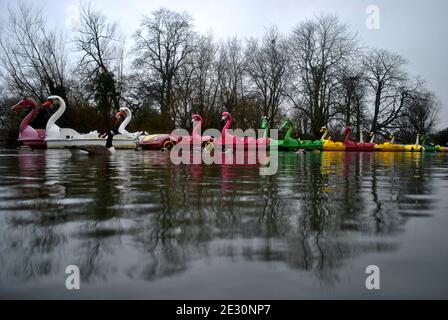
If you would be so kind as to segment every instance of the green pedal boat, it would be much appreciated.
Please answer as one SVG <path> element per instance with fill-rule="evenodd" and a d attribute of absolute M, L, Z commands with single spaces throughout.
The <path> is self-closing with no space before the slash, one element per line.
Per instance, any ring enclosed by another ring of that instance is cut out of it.
<path fill-rule="evenodd" d="M 436 145 L 427 143 L 426 136 L 423 136 L 422 141 L 422 147 L 423 147 L 425 152 L 438 152 L 442 151 L 440 145 Z"/>
<path fill-rule="evenodd" d="M 287 131 L 283 139 L 279 140 L 270 139 L 269 147 L 276 147 L 280 150 L 285 151 L 294 151 L 299 149 L 308 150 L 323 150 L 324 140 L 307 140 L 295 139 L 291 137 L 293 130 L 293 123 L 288 119 L 281 125 L 280 129 L 286 129 Z M 264 137 L 267 138 L 269 137 L 269 123 L 266 117 L 263 117 L 261 126 L 264 131 Z"/>

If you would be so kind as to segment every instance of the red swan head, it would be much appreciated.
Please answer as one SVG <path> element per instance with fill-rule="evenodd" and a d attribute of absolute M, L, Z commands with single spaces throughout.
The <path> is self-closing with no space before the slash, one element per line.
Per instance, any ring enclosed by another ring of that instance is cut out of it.
<path fill-rule="evenodd" d="M 33 108 L 37 108 L 37 104 L 33 99 L 27 98 L 25 98 L 19 102 L 11 108 L 11 110 L 16 112 L 25 108 L 31 107 Z"/>
<path fill-rule="evenodd" d="M 229 119 L 230 117 L 231 119 L 231 116 L 229 112 L 223 112 L 222 115 L 221 121 L 224 121 Z"/>
<path fill-rule="evenodd" d="M 54 104 L 59 104 L 59 100 L 55 99 L 49 99 L 43 103 L 42 106 L 44 107 L 48 107 Z"/>
<path fill-rule="evenodd" d="M 196 114 L 192 114 L 192 120 L 195 121 L 203 122 L 203 119 L 200 115 Z"/>
<path fill-rule="evenodd" d="M 115 114 L 115 118 L 119 119 L 126 116 L 125 112 L 123 111 L 119 111 Z"/>

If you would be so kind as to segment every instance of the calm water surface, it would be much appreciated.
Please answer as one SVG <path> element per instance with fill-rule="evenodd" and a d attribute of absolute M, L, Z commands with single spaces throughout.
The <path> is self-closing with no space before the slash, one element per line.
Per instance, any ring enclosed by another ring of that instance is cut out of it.
<path fill-rule="evenodd" d="M 0 298 L 188 298 L 273 299 L 282 298 L 448 298 L 448 155 L 389 153 L 336 153 L 307 154 L 281 153 L 279 160 L 279 172 L 273 176 L 259 176 L 259 165 L 172 165 L 168 153 L 122 151 L 111 157 L 74 157 L 65 150 L 30 151 L 22 150 L 0 150 Z M 365 267 L 376 264 L 381 269 L 381 290 L 371 291 L 365 289 Z M 70 291 L 65 288 L 65 267 L 72 264 L 79 266 L 81 273 L 81 290 Z"/>

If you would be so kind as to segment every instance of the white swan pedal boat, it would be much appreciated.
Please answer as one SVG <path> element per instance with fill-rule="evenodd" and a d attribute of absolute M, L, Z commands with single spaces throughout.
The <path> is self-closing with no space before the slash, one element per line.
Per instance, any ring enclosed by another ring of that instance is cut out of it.
<path fill-rule="evenodd" d="M 55 122 L 62 116 L 65 111 L 66 107 L 65 101 L 60 96 L 49 96 L 46 102 L 42 104 L 45 108 L 53 104 L 59 105 L 59 107 L 55 113 L 51 116 L 47 123 L 45 140 L 47 144 L 47 148 L 51 148 L 55 149 L 73 146 L 92 145 L 99 145 L 104 146 L 106 142 L 106 137 L 100 137 L 98 131 L 93 131 L 86 134 L 79 134 L 76 130 L 69 128 L 60 128 Z M 138 141 L 138 137 L 131 134 L 117 134 L 113 140 L 113 146 L 117 149 L 135 149 Z"/>

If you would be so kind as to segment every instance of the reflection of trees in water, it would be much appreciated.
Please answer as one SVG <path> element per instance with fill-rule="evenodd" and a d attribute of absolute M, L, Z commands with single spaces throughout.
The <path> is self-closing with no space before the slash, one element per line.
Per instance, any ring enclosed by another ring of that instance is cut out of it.
<path fill-rule="evenodd" d="M 411 155 L 392 153 L 346 153 L 342 155 L 335 153 L 325 153 L 323 160 L 323 169 L 329 166 L 324 162 L 333 162 L 333 167 L 329 174 L 325 174 L 325 169 L 307 176 L 311 180 L 305 184 L 310 187 L 298 191 L 308 194 L 308 201 L 304 201 L 302 205 L 303 213 L 300 232 L 302 236 L 303 252 L 309 252 L 316 265 L 319 277 L 332 282 L 333 271 L 334 267 L 339 265 L 346 259 L 367 252 L 396 250 L 397 245 L 389 242 L 382 242 L 381 238 L 367 242 L 348 241 L 344 234 L 382 235 L 391 234 L 400 231 L 404 222 L 402 209 L 403 204 L 408 205 L 409 201 L 403 203 L 402 195 L 415 193 L 420 194 L 431 194 L 429 179 L 421 179 L 420 171 L 421 161 L 414 161 L 419 158 L 419 154 Z M 431 209 L 429 199 L 422 199 L 410 205 L 416 209 Z M 332 186 L 341 189 L 332 191 Z M 304 255 L 302 261 L 308 261 Z M 321 192 L 329 188 L 329 192 Z"/>
<path fill-rule="evenodd" d="M 79 266 L 83 281 L 89 282 L 99 278 L 104 280 L 116 271 L 116 267 L 107 260 L 108 256 L 113 256 L 122 244 L 121 235 L 125 233 L 121 221 L 121 214 L 114 207 L 128 197 L 127 192 L 130 188 L 129 168 L 121 165 L 127 161 L 119 156 L 115 157 L 72 157 L 69 171 L 71 175 L 78 176 L 88 175 L 85 188 L 89 191 L 84 195 L 94 200 L 87 206 L 77 212 L 77 228 L 73 232 L 73 236 L 80 241 L 74 250 L 73 262 Z M 66 189 L 67 195 L 75 197 L 85 193 L 80 190 L 73 190 L 68 182 Z M 90 168 L 86 173 L 85 168 Z M 79 185 L 73 187 L 79 189 Z"/>
<path fill-rule="evenodd" d="M 338 160 L 341 164 L 335 166 L 335 173 L 338 168 L 344 174 L 329 174 L 329 185 L 341 188 L 340 192 L 329 192 L 329 201 L 336 212 L 343 213 L 341 221 L 345 223 L 336 228 L 343 230 L 352 230 L 370 234 L 390 234 L 398 230 L 403 223 L 400 208 L 404 204 L 400 195 L 414 193 L 409 188 L 418 188 L 418 193 L 429 193 L 430 186 L 429 181 L 422 180 L 415 174 L 420 166 L 419 161 L 415 162 L 415 157 L 420 157 L 420 154 L 393 153 L 346 153 L 343 158 L 328 153 L 325 157 L 334 157 L 334 159 L 324 159 L 324 162 Z M 411 205 L 420 205 L 420 203 L 414 203 Z M 422 203 L 427 202 L 426 198 Z"/>
<path fill-rule="evenodd" d="M 117 174 L 112 162 L 107 158 L 72 157 L 65 151 L 49 150 L 36 158 L 36 152 L 22 157 L 19 153 L 17 172 L 20 183 L 16 186 L 15 202 L 9 209 L 15 213 L 8 216 L 8 222 L 0 224 L 4 227 L 2 246 L 4 255 L 0 254 L 0 261 L 4 261 L 2 270 L 8 278 L 29 279 L 64 271 L 66 265 L 73 263 L 78 265 L 86 282 L 91 278 L 105 275 L 110 267 L 101 262 L 101 257 L 106 257 L 113 252 L 113 248 L 119 245 L 119 241 L 102 241 L 106 238 L 117 240 L 113 235 L 120 232 L 113 229 L 104 228 L 103 224 L 108 224 L 117 219 L 116 226 L 120 226 L 119 220 L 109 208 L 116 202 L 119 195 L 116 191 L 116 185 L 112 181 Z M 76 243 L 80 243 L 79 248 L 72 248 Z M 34 182 L 31 178 L 37 179 L 38 183 Z M 77 242 L 73 238 L 82 240 Z M 18 160 L 12 157 L 13 162 Z M 37 195 L 34 189 L 39 190 Z M 67 263 L 62 263 L 65 258 Z"/>
<path fill-rule="evenodd" d="M 6 219 L 1 223 L 0 266 L 1 264 L 0 272 L 1 278 L 10 278 L 23 280 L 27 280 L 51 274 L 55 271 L 54 264 L 54 250 L 62 243 L 66 241 L 66 236 L 61 232 L 61 228 L 58 228 L 53 225 L 41 225 L 29 224 L 23 220 Z"/>
<path fill-rule="evenodd" d="M 393 154 L 383 155 L 381 159 L 370 153 L 360 154 L 335 153 L 336 159 L 329 173 L 322 169 L 323 154 L 311 154 L 287 156 L 287 163 L 295 162 L 296 170 L 286 172 L 295 176 L 297 182 L 285 181 L 285 176 L 256 177 L 256 182 L 242 187 L 245 172 L 234 168 L 228 172 L 229 167 L 221 168 L 221 193 L 210 193 L 211 188 L 207 183 L 203 191 L 199 185 L 192 186 L 190 176 L 192 167 L 176 171 L 171 181 L 167 181 L 166 199 L 175 199 L 175 205 L 166 204 L 160 214 L 156 214 L 147 227 L 151 236 L 144 239 L 151 254 L 151 265 L 156 265 L 154 252 L 160 252 L 164 262 L 169 255 L 164 253 L 165 248 L 171 255 L 174 251 L 176 264 L 182 265 L 182 271 L 190 260 L 216 255 L 225 255 L 237 260 L 239 255 L 251 260 L 283 261 L 295 268 L 315 270 L 318 277 L 327 283 L 337 281 L 336 269 L 348 259 L 365 253 L 396 250 L 396 244 L 377 238 L 357 240 L 356 235 L 392 234 L 398 231 L 404 222 L 399 211 L 401 204 L 399 197 L 403 190 L 401 184 L 419 184 L 421 189 L 428 189 L 428 182 L 407 175 L 407 171 L 418 170 L 415 163 L 407 161 L 389 163 L 385 157 L 398 157 Z M 284 188 L 292 188 L 297 197 L 283 196 Z M 250 201 L 249 209 L 240 200 L 245 199 Z M 205 199 L 213 199 L 202 202 L 199 196 L 205 192 Z M 216 170 L 206 175 L 207 179 L 211 176 L 216 177 Z M 164 276 L 159 263 L 158 276 Z M 175 193 L 182 189 L 182 196 L 177 197 Z M 243 240 L 260 239 L 249 243 Z M 219 239 L 234 241 L 222 243 Z M 179 263 L 183 257 L 188 260 Z M 158 275 L 151 274 L 151 279 Z"/>
<path fill-rule="evenodd" d="M 54 219 L 51 219 L 49 211 L 57 209 L 58 205 L 53 205 L 44 199 L 52 193 L 52 186 L 45 183 L 45 166 L 46 160 L 44 151 L 21 150 L 9 157 L 2 158 L 2 162 L 8 170 L 1 173 L 1 177 L 8 176 L 17 177 L 18 180 L 2 181 L 2 186 L 7 185 L 9 196 L 1 195 L 1 204 L 0 208 L 5 211 L 0 215 L 0 232 L 1 236 L 0 245 L 0 273 L 2 278 L 11 278 L 23 280 L 27 280 L 42 276 L 48 275 L 54 272 L 53 257 L 54 250 L 62 243 L 66 241 L 66 237 L 62 231 L 61 227 L 54 223 Z"/>
<path fill-rule="evenodd" d="M 333 153 L 331 157 L 324 153 L 318 154 L 308 153 L 297 158 L 297 169 L 295 174 L 300 183 L 296 184 L 294 188 L 300 199 L 298 206 L 298 224 L 294 231 L 285 235 L 289 254 L 286 262 L 293 267 L 306 270 L 313 270 L 318 278 L 328 284 L 337 282 L 337 270 L 345 260 L 363 252 L 375 251 L 373 246 L 360 243 L 356 241 L 344 241 L 344 234 L 351 231 L 350 222 L 363 208 L 364 199 L 357 191 L 360 187 L 360 182 L 357 175 L 360 170 L 359 166 L 347 167 L 351 165 L 351 154 Z"/>
<path fill-rule="evenodd" d="M 375 169 L 372 173 L 372 184 L 371 188 L 372 200 L 374 204 L 370 214 L 370 220 L 372 224 L 372 231 L 380 234 L 387 233 L 392 233 L 398 230 L 396 227 L 400 227 L 411 214 L 409 210 L 423 214 L 429 210 L 433 209 L 434 200 L 429 197 L 433 192 L 431 184 L 431 174 L 429 170 L 425 173 L 423 171 L 423 159 L 424 155 L 420 153 L 379 153 L 375 155 Z M 420 195 L 418 199 L 410 200 L 413 195 Z"/>
<path fill-rule="evenodd" d="M 431 208 L 428 199 L 406 200 L 405 195 L 417 193 L 430 194 L 430 174 L 423 172 L 421 160 L 407 155 L 340 153 L 303 154 L 285 153 L 280 156 L 280 172 L 273 176 L 259 176 L 257 166 L 233 166 L 171 165 L 167 153 L 122 153 L 115 158 L 73 158 L 68 155 L 46 155 L 54 158 L 36 175 L 45 179 L 41 192 L 39 206 L 30 202 L 20 210 L 29 210 L 30 214 L 21 214 L 3 224 L 3 247 L 8 251 L 0 258 L 16 257 L 7 270 L 17 270 L 16 276 L 30 277 L 53 273 L 64 265 L 65 260 L 80 265 L 84 281 L 93 281 L 106 278 L 117 271 L 116 263 L 122 256 L 120 251 L 130 250 L 138 253 L 136 265 L 127 269 L 128 276 L 151 280 L 185 271 L 196 260 L 225 256 L 232 260 L 273 261 L 283 262 L 296 269 L 311 270 L 326 284 L 337 282 L 337 269 L 348 259 L 365 253 L 395 250 L 397 245 L 377 238 L 363 241 L 356 240 L 359 235 L 393 234 L 403 223 L 402 210 L 414 208 L 427 210 Z M 39 266 L 37 271 L 33 269 L 33 264 Z"/>

